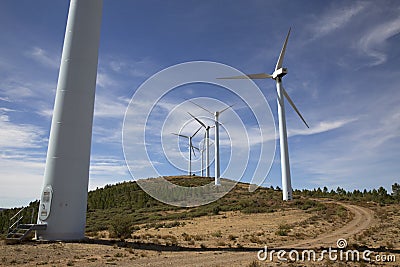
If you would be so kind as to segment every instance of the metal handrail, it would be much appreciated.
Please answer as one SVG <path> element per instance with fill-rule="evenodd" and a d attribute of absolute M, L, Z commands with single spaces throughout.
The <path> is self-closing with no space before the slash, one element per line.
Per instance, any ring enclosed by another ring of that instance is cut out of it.
<path fill-rule="evenodd" d="M 9 221 L 8 234 L 12 233 L 16 228 L 18 228 L 20 222 L 24 217 L 21 213 L 25 208 L 24 206 L 23 208 L 19 210 L 16 214 L 9 219 Z"/>
<path fill-rule="evenodd" d="M 17 212 L 14 216 L 10 218 L 10 222 L 11 221 L 23 211 L 26 207 L 23 207 L 22 209 Z"/>
<path fill-rule="evenodd" d="M 21 220 L 23 217 L 24 216 L 22 216 L 12 224 L 9 228 L 10 231 L 12 231 L 11 228 L 12 230 L 17 223 L 17 227 L 18 225 L 18 224 Z"/>

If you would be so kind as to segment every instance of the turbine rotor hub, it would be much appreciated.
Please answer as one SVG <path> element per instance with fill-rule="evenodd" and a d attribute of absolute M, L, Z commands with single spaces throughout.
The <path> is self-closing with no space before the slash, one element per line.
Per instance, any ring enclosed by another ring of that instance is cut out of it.
<path fill-rule="evenodd" d="M 280 68 L 276 70 L 275 70 L 273 74 L 272 75 L 272 79 L 277 79 L 278 77 L 280 78 L 287 74 L 288 72 L 287 68 Z"/>

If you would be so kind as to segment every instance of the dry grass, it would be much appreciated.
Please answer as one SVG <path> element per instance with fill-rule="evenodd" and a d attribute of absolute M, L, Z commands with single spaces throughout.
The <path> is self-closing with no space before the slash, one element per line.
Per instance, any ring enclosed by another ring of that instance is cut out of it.
<path fill-rule="evenodd" d="M 312 211 L 299 209 L 292 209 L 270 213 L 245 214 L 238 211 L 222 212 L 218 215 L 200 217 L 178 223 L 174 221 L 163 221 L 159 223 L 170 227 L 151 227 L 147 228 L 143 225 L 125 242 L 106 245 L 81 243 L 31 243 L 15 245 L 0 244 L 0 266 L 35 266 L 39 265 L 56 266 L 104 266 L 108 265 L 127 266 L 164 266 L 170 264 L 177 266 L 185 266 L 191 263 L 203 264 L 206 262 L 213 266 L 266 266 L 264 262 L 256 261 L 256 251 L 228 251 L 222 252 L 217 249 L 241 249 L 260 248 L 266 245 L 270 247 L 278 247 L 288 243 L 307 240 L 331 232 L 335 229 L 342 227 L 353 218 L 351 214 L 334 204 L 327 204 L 326 210 L 320 211 L 316 210 Z M 375 220 L 371 227 L 355 235 L 348 240 L 350 247 L 367 246 L 371 248 L 381 248 L 388 253 L 394 253 L 400 262 L 400 256 L 397 252 L 400 248 L 400 216 L 399 205 L 380 206 L 371 204 L 369 208 L 375 211 Z M 325 261 L 321 263 L 302 263 L 302 266 L 346 266 L 345 262 L 333 262 Z M 107 230 L 98 232 L 92 237 L 100 240 L 109 240 L 109 234 Z M 140 249 L 128 244 L 137 244 L 152 245 L 151 249 Z M 173 251 L 175 246 L 194 249 L 194 251 Z M 367 266 L 362 263 L 355 263 L 351 266 Z M 385 266 L 389 263 L 375 263 L 374 265 Z M 297 264 L 288 262 L 286 266 L 297 266 Z M 272 264 L 283 265 L 276 260 Z M 161 248 L 172 248 L 171 252 Z M 397 263 L 391 263 L 393 267 Z"/>

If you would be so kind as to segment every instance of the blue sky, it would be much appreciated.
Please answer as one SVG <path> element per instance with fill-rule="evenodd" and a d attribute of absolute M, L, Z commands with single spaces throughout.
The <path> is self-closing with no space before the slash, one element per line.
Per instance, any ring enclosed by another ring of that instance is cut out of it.
<path fill-rule="evenodd" d="M 293 110 L 286 106 L 293 188 L 340 187 L 350 190 L 384 186 L 389 190 L 392 183 L 399 182 L 400 134 L 400 3 L 395 1 L 152 1 L 104 0 L 90 172 L 90 188 L 132 179 L 126 166 L 121 143 L 121 135 L 124 115 L 130 99 L 139 86 L 151 76 L 164 68 L 180 63 L 196 60 L 214 61 L 229 65 L 246 73 L 272 72 L 280 49 L 288 28 L 293 27 L 284 64 L 290 72 L 284 79 L 284 86 L 309 124 L 311 129 L 306 129 Z M 1 0 L 0 8 L 0 207 L 9 207 L 26 204 L 40 195 L 49 133 L 69 2 L 65 0 Z M 184 87 L 162 99 L 163 106 L 170 109 L 190 97 L 212 97 L 231 104 L 236 100 L 223 90 L 212 90 L 205 85 Z M 270 80 L 259 80 L 255 83 L 261 88 L 276 120 L 276 95 L 274 82 Z M 279 147 L 264 185 L 280 185 Z M 184 171 L 165 167 L 162 174 L 183 174 Z M 250 128 L 252 121 L 250 114 L 245 126 Z M 240 114 L 240 103 L 234 108 Z M 195 109 L 196 115 L 206 115 Z M 180 149 L 185 152 L 184 142 Z"/>

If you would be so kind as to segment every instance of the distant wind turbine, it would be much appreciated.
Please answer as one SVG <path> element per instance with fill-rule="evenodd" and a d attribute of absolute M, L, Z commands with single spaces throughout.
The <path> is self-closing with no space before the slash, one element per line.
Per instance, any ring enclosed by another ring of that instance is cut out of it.
<path fill-rule="evenodd" d="M 190 116 L 194 118 L 205 130 L 205 140 L 203 141 L 203 148 L 205 145 L 206 157 L 206 177 L 210 177 L 210 165 L 209 154 L 210 156 L 209 148 L 210 144 L 209 143 L 209 131 L 211 127 L 208 124 L 207 126 L 200 120 L 188 112 Z M 202 151 L 202 172 L 203 170 L 203 152 L 205 151 Z M 205 141 L 206 144 L 204 144 Z"/>
<path fill-rule="evenodd" d="M 180 134 L 172 133 L 173 134 L 178 136 L 181 137 L 188 139 L 189 151 L 189 156 L 188 171 L 188 175 L 191 176 L 192 174 L 191 166 L 192 156 L 192 152 L 195 157 L 195 149 L 199 151 L 199 148 L 193 146 L 192 139 L 200 130 L 203 127 L 199 127 L 195 132 L 195 133 L 190 136 L 188 136 Z"/>
<path fill-rule="evenodd" d="M 279 56 L 278 60 L 276 64 L 275 71 L 271 74 L 264 73 L 254 74 L 250 74 L 242 76 L 235 76 L 231 77 L 219 78 L 217 79 L 263 79 L 270 78 L 275 80 L 276 84 L 278 99 L 277 98 L 278 106 L 279 127 L 280 143 L 281 164 L 282 180 L 283 200 L 292 200 L 292 192 L 289 159 L 288 149 L 287 132 L 285 114 L 284 101 L 284 97 L 285 97 L 307 127 L 309 127 L 305 120 L 284 88 L 282 84 L 282 77 L 288 73 L 287 68 L 282 68 L 286 48 L 290 33 L 291 29 L 290 28 L 287 35 Z"/>
<path fill-rule="evenodd" d="M 202 109 L 213 115 L 214 115 L 215 129 L 215 178 L 215 184 L 216 186 L 220 186 L 220 166 L 219 147 L 219 115 L 223 113 L 225 111 L 233 106 L 234 105 L 231 105 L 219 111 L 217 111 L 213 113 L 205 108 L 192 101 L 188 100 L 192 103 Z"/>

